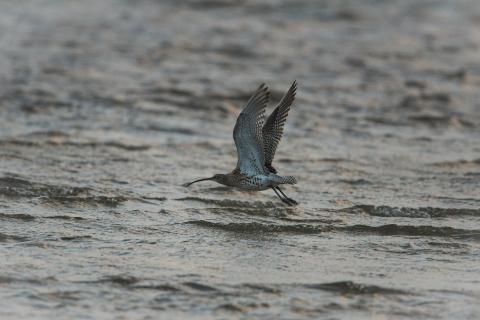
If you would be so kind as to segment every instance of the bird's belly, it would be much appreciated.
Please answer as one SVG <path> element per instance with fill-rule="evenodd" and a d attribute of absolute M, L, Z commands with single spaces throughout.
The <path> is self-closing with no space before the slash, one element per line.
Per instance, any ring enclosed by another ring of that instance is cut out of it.
<path fill-rule="evenodd" d="M 265 186 L 247 185 L 243 185 L 239 186 L 234 187 L 242 191 L 260 191 L 268 189 L 270 187 Z"/>
<path fill-rule="evenodd" d="M 240 190 L 251 191 L 258 191 L 265 190 L 271 187 L 271 182 L 268 178 L 267 176 L 261 175 L 256 175 L 254 176 L 250 176 L 242 180 L 237 186 Z"/>

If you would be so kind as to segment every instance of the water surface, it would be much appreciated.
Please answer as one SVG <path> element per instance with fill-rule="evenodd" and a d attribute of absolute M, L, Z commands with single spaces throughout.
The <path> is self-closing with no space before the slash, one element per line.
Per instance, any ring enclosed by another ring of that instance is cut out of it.
<path fill-rule="evenodd" d="M 157 319 L 478 319 L 480 315 L 480 61 L 480 9 L 475 1 L 204 1 L 44 1 L 2 2 L 0 8 L 0 318 Z M 275 161 L 281 174 L 296 176 L 300 183 L 283 190 L 302 204 L 295 208 L 283 206 L 272 191 L 249 193 L 232 191 L 211 183 L 197 184 L 188 189 L 181 186 L 186 181 L 232 170 L 237 160 L 231 132 L 238 112 L 261 81 L 270 86 L 274 103 L 296 78 L 300 86 Z"/>

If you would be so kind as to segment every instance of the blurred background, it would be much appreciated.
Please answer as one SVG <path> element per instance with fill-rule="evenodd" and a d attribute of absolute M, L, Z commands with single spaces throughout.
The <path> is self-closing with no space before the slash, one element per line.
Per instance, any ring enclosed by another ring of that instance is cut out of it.
<path fill-rule="evenodd" d="M 226 0 L 172 1 L 69 1 L 0 1 L 0 256 L 0 314 L 3 319 L 33 318 L 146 319 L 163 315 L 171 319 L 201 318 L 278 319 L 328 318 L 383 319 L 478 319 L 480 294 L 480 173 L 480 4 L 475 0 L 406 0 L 230 1 Z M 271 90 L 270 112 L 295 79 L 300 84 L 274 164 L 281 174 L 296 176 L 300 183 L 284 190 L 302 205 L 287 209 L 272 192 L 242 193 L 208 183 L 182 188 L 181 183 L 232 170 L 237 162 L 232 132 L 236 117 L 259 84 L 265 82 Z"/>

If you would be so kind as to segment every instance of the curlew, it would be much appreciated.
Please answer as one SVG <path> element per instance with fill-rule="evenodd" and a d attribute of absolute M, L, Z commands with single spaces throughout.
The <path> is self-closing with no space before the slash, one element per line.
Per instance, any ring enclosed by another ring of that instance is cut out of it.
<path fill-rule="evenodd" d="M 260 191 L 270 189 L 285 203 L 289 205 L 297 205 L 296 201 L 286 196 L 279 186 L 283 184 L 296 184 L 296 178 L 292 176 L 280 176 L 272 165 L 273 158 L 283 133 L 283 128 L 296 93 L 297 85 L 295 81 L 265 122 L 265 111 L 269 98 L 269 92 L 265 84 L 261 84 L 249 100 L 246 106 L 238 117 L 233 132 L 233 136 L 238 156 L 237 166 L 232 172 L 225 174 L 216 174 L 209 178 L 200 179 L 183 185 L 187 187 L 196 182 L 211 180 L 224 185 L 245 191 Z"/>

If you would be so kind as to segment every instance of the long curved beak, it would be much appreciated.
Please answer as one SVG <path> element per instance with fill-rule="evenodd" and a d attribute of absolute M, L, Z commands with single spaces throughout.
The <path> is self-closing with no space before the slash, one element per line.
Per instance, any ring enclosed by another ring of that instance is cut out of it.
<path fill-rule="evenodd" d="M 211 178 L 207 178 L 196 180 L 192 182 L 183 184 L 184 187 L 188 187 L 193 184 L 201 181 L 212 180 L 213 180 L 214 177 L 209 177 Z"/>

